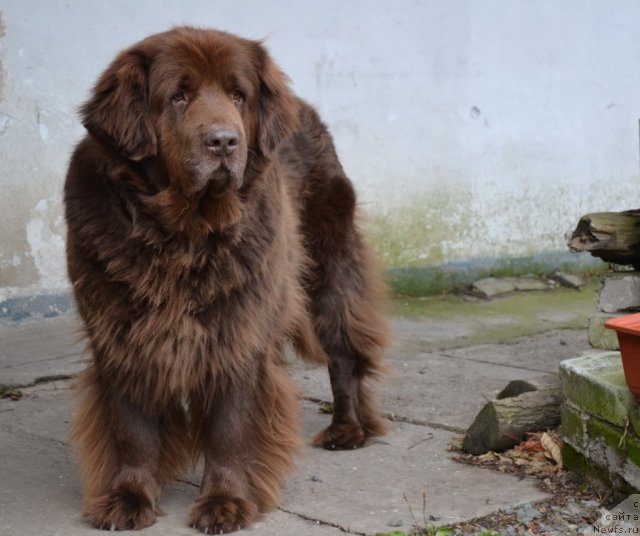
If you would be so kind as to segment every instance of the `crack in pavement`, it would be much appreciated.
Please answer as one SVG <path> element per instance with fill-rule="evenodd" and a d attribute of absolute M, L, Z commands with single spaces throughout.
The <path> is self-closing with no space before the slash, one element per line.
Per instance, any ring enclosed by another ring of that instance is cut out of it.
<path fill-rule="evenodd" d="M 398 422 L 421 426 L 429 427 L 435 429 L 443 430 L 451 432 L 464 434 L 466 432 L 466 428 L 429 421 L 411 418 L 391 413 L 387 413 L 386 416 L 391 422 Z"/>
<path fill-rule="evenodd" d="M 319 525 L 331 527 L 339 530 L 345 533 L 360 536 L 367 536 L 367 534 L 361 532 L 353 531 L 336 523 L 325 521 L 307 516 L 306 515 L 288 510 L 282 507 L 276 507 L 276 509 L 284 513 L 295 516 L 306 521 L 312 522 Z M 175 481 L 197 488 L 201 487 L 191 480 L 179 478 Z"/>
<path fill-rule="evenodd" d="M 0 424 L 0 431 L 3 431 L 4 433 L 11 434 L 17 437 L 19 435 L 26 438 L 42 440 L 49 441 L 68 448 L 71 445 L 67 442 L 53 437 L 35 433 L 19 428 L 12 427 L 12 425 Z"/>
<path fill-rule="evenodd" d="M 466 428 L 430 421 L 416 419 L 393 413 L 386 413 L 384 417 L 393 422 L 398 422 L 420 426 L 429 427 L 434 429 L 443 430 L 455 433 L 460 433 L 464 434 L 466 432 Z M 303 400 L 319 405 L 332 405 L 331 402 L 313 397 L 303 397 Z"/>
<path fill-rule="evenodd" d="M 500 367 L 517 369 L 524 370 L 532 372 L 537 372 L 543 374 L 549 374 L 549 371 L 536 368 L 529 367 L 518 365 L 507 364 L 497 363 L 491 361 L 450 354 L 445 352 L 434 352 L 438 354 L 438 355 L 452 359 L 459 359 L 482 364 L 486 364 Z"/>
<path fill-rule="evenodd" d="M 32 364 L 42 363 L 75 357 L 79 358 L 78 362 L 82 361 L 86 359 L 81 352 L 75 352 L 67 354 L 61 355 L 49 358 L 40 359 L 25 361 L 21 361 L 18 363 L 14 363 L 10 364 L 0 367 L 0 370 L 4 370 L 21 367 L 25 365 Z"/>
<path fill-rule="evenodd" d="M 351 530 L 340 525 L 336 523 L 331 522 L 318 519 L 299 513 L 291 511 L 281 507 L 277 507 L 277 510 L 287 514 L 295 516 L 306 521 L 308 521 L 318 525 L 330 527 L 337 529 L 347 534 L 351 534 L 359 536 L 369 536 L 365 533 Z"/>

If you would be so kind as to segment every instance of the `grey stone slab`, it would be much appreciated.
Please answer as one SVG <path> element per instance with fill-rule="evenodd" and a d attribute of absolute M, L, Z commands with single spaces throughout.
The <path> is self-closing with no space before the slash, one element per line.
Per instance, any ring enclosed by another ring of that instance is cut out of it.
<path fill-rule="evenodd" d="M 598 307 L 601 312 L 612 313 L 640 309 L 640 273 L 636 272 L 623 272 L 621 273 L 609 273 L 603 279 L 603 284 L 599 296 Z"/>
<path fill-rule="evenodd" d="M 66 375 L 78 372 L 83 366 L 83 351 L 86 345 L 81 339 L 81 331 L 79 322 L 73 314 L 39 321 L 0 324 L 0 384 L 29 384 L 42 376 Z"/>
<path fill-rule="evenodd" d="M 583 287 L 587 284 L 587 280 L 579 275 L 558 271 L 553 274 L 554 281 L 555 280 L 561 285 L 566 287 L 575 289 L 579 289 Z"/>
<path fill-rule="evenodd" d="M 555 283 L 545 280 L 534 277 L 522 277 L 518 278 L 515 278 L 516 290 L 523 291 L 539 291 L 550 290 L 555 287 Z"/>
<path fill-rule="evenodd" d="M 473 288 L 485 296 L 490 298 L 502 294 L 512 292 L 516 290 L 516 282 L 511 278 L 497 278 L 489 277 L 477 281 L 472 284 Z"/>
<path fill-rule="evenodd" d="M 489 298 L 515 291 L 532 291 L 549 290 L 553 288 L 553 285 L 547 281 L 533 277 L 510 277 L 498 278 L 491 277 L 479 280 L 473 283 L 474 290 Z"/>
<path fill-rule="evenodd" d="M 490 344 L 459 348 L 446 351 L 446 355 L 482 362 L 498 364 L 545 373 L 556 373 L 561 361 L 571 358 L 589 349 L 587 334 L 586 330 L 558 330 L 526 338 L 511 344 Z"/>

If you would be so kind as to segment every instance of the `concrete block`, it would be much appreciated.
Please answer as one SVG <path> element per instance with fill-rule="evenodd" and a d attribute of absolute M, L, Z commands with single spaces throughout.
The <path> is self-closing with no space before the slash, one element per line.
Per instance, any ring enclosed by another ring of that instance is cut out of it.
<path fill-rule="evenodd" d="M 586 458 L 590 463 L 607 474 L 610 481 L 615 481 L 616 477 L 621 479 L 634 489 L 640 489 L 640 439 L 637 435 L 626 428 L 613 425 L 576 408 L 571 404 L 564 404 L 562 410 L 562 429 L 564 442 Z"/>
<path fill-rule="evenodd" d="M 628 421 L 636 433 L 640 433 L 640 410 L 636 401 L 627 388 L 619 352 L 599 352 L 564 361 L 560 364 L 560 373 L 564 396 L 567 401 L 580 410 L 616 426 L 625 427 Z"/>
<path fill-rule="evenodd" d="M 607 329 L 604 325 L 606 321 L 612 318 L 616 318 L 624 315 L 612 313 L 595 312 L 589 319 L 588 335 L 590 345 L 594 348 L 605 350 L 618 350 L 619 348 L 618 340 L 616 332 L 613 330 Z"/>
<path fill-rule="evenodd" d="M 621 496 L 628 496 L 637 492 L 637 489 L 632 486 L 618 475 L 610 473 L 605 468 L 598 466 L 586 457 L 585 455 L 574 448 L 568 442 L 564 442 L 562 450 L 563 465 L 565 469 L 578 473 L 590 480 L 594 480 L 599 482 L 609 489 L 613 490 Z"/>
<path fill-rule="evenodd" d="M 605 275 L 599 297 L 598 307 L 600 311 L 610 313 L 636 310 L 640 309 L 640 273 L 636 272 L 618 272 L 616 273 L 610 273 Z"/>

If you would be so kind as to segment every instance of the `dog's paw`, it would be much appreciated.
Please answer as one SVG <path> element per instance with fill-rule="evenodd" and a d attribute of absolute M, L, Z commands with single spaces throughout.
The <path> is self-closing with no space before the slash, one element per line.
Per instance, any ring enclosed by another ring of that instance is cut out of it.
<path fill-rule="evenodd" d="M 198 499 L 192 508 L 189 518 L 189 525 L 206 534 L 224 534 L 248 527 L 257 516 L 258 510 L 255 503 L 237 497 L 217 496 L 209 496 Z"/>
<path fill-rule="evenodd" d="M 106 530 L 121 530 L 142 529 L 154 524 L 156 517 L 153 501 L 150 497 L 135 486 L 130 486 L 126 484 L 122 484 L 107 494 L 90 501 L 85 510 L 85 514 L 91 524 L 96 528 Z"/>
<path fill-rule="evenodd" d="M 332 424 L 324 430 L 317 434 L 313 440 L 313 445 L 321 447 L 331 450 L 340 450 L 360 448 L 364 445 L 368 437 L 362 427 L 356 423 L 350 423 L 346 424 Z"/>

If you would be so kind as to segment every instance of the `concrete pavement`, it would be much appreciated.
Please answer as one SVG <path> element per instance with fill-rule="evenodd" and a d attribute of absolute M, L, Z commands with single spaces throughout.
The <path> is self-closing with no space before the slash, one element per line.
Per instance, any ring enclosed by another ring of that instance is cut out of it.
<path fill-rule="evenodd" d="M 512 379 L 525 379 L 556 371 L 561 360 L 579 355 L 587 346 L 586 324 L 596 300 L 594 287 L 579 293 L 562 289 L 538 294 L 523 314 L 508 312 L 525 306 L 529 299 L 521 293 L 489 302 L 466 302 L 461 297 L 411 303 L 411 316 L 393 319 L 396 341 L 388 354 L 393 373 L 380 388 L 382 404 L 391 419 L 390 433 L 360 451 L 330 452 L 308 446 L 288 481 L 280 508 L 245 532 L 262 536 L 365 534 L 411 529 L 413 523 L 407 501 L 418 519 L 422 520 L 422 495 L 427 494 L 426 518 L 445 525 L 546 498 L 533 481 L 453 462 L 447 448 L 452 438 L 467 427 L 484 403 Z M 82 369 L 82 343 L 77 343 L 76 321 L 71 315 L 46 320 L 0 324 L 0 384 L 23 384 L 21 400 L 0 399 L 0 536 L 52 535 L 56 536 L 97 534 L 80 517 L 80 488 L 76 466 L 67 443 L 68 425 L 72 411 L 70 381 L 64 378 Z M 187 475 L 164 493 L 161 503 L 165 515 L 142 534 L 187 536 L 198 533 L 184 526 L 188 509 L 197 494 L 198 477 Z M 303 435 L 306 442 L 331 419 L 319 411 L 318 400 L 331 400 L 327 372 L 295 363 L 291 372 L 305 394 Z M 401 314 L 407 310 L 400 305 L 395 311 Z"/>

